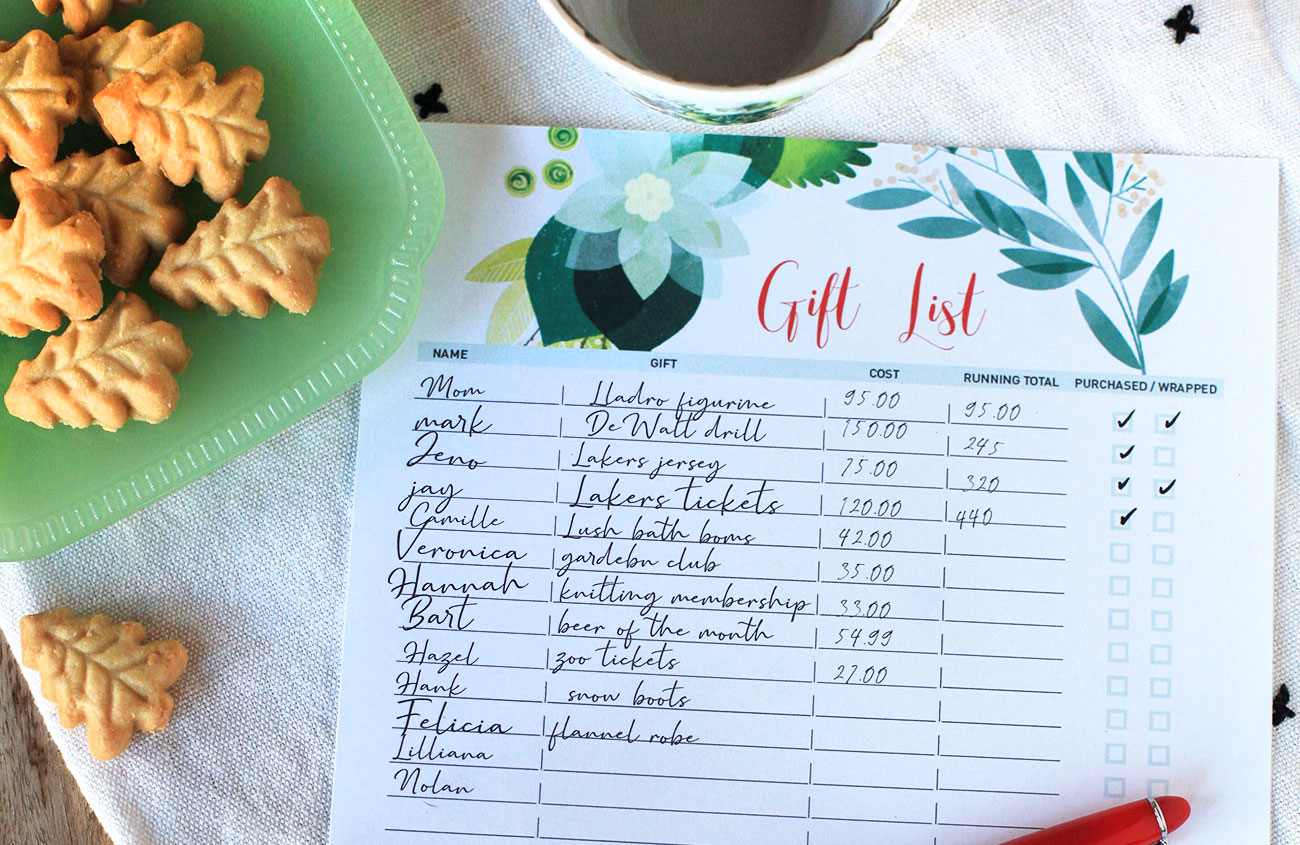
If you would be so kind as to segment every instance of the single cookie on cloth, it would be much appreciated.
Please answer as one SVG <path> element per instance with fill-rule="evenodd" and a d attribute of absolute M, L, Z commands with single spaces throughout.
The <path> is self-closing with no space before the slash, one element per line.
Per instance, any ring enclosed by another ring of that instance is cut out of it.
<path fill-rule="evenodd" d="M 67 28 L 80 35 L 96 30 L 104 24 L 110 14 L 124 11 L 142 5 L 146 0 L 34 0 L 35 7 L 43 15 L 53 15 L 61 10 L 64 24 Z"/>
<path fill-rule="evenodd" d="M 89 749 L 99 761 L 114 758 L 126 748 L 137 730 L 155 732 L 166 728 L 175 704 L 167 690 L 185 669 L 188 657 L 185 647 L 177 641 L 147 642 L 146 630 L 136 622 L 115 623 L 103 615 L 81 616 L 66 608 L 56 608 L 20 619 L 22 665 L 40 672 L 42 697 L 57 704 L 61 724 L 67 729 L 86 723 Z"/>
<path fill-rule="evenodd" d="M 130 418 L 157 424 L 172 415 L 180 394 L 175 376 L 184 370 L 192 356 L 179 328 L 158 318 L 145 301 L 135 294 L 123 291 L 96 319 L 71 323 L 61 335 L 51 336 L 35 359 L 21 362 L 3 401 L 10 414 L 48 429 L 61 422 L 77 429 L 96 424 L 109 431 L 118 431 Z"/>
<path fill-rule="evenodd" d="M 133 160 L 124 149 L 111 148 L 98 156 L 77 153 L 47 169 L 16 171 L 10 179 L 20 203 L 34 202 L 42 191 L 53 191 L 74 210 L 89 212 L 102 230 L 105 244 L 104 273 L 111 282 L 120 287 L 130 287 L 140 274 L 151 252 L 159 253 L 185 235 L 186 216 L 175 197 L 175 188 L 155 167 Z"/>
<path fill-rule="evenodd" d="M 81 97 L 80 85 L 75 78 L 63 74 L 57 47 L 48 35 L 40 31 L 32 31 L 11 45 L 0 44 L 0 162 L 10 157 L 18 166 L 40 168 L 54 164 L 65 127 L 76 121 Z"/>
<path fill-rule="evenodd" d="M 132 143 L 139 159 L 159 168 L 175 184 L 182 187 L 197 177 L 207 196 L 220 203 L 236 195 L 242 187 L 245 167 L 249 162 L 260 160 L 268 150 L 270 138 L 268 123 L 256 117 L 264 95 L 263 74 L 251 67 L 238 68 L 217 79 L 212 65 L 202 61 L 185 71 L 165 70 L 150 78 L 134 72 L 121 75 L 92 99 L 103 128 L 117 144 Z"/>
<path fill-rule="evenodd" d="M 169 246 L 149 282 L 155 290 L 189 311 L 204 303 L 224 316 L 236 309 L 248 316 L 265 317 L 273 300 L 294 313 L 306 313 L 315 303 L 319 271 L 331 251 L 329 223 L 307 212 L 296 189 L 289 181 L 273 176 L 247 206 L 229 199 L 211 221 L 199 223 L 187 243 Z"/>
<path fill-rule="evenodd" d="M 104 237 L 94 217 L 86 212 L 75 212 L 52 191 L 39 189 L 30 194 L 12 221 L 0 220 L 0 333 L 23 338 L 33 330 L 55 331 L 66 316 L 74 320 L 88 319 L 98 313 L 103 304 L 100 263 L 105 253 Z"/>
<path fill-rule="evenodd" d="M 82 86 L 81 119 L 92 122 L 97 118 L 93 104 L 93 97 L 118 78 L 128 73 L 138 73 L 148 80 L 165 70 L 184 71 L 200 61 L 204 47 L 204 34 L 198 26 L 190 22 L 179 23 L 159 33 L 148 21 L 137 20 L 120 30 L 104 27 L 85 37 L 66 35 L 57 44 L 65 72 L 73 76 Z"/>

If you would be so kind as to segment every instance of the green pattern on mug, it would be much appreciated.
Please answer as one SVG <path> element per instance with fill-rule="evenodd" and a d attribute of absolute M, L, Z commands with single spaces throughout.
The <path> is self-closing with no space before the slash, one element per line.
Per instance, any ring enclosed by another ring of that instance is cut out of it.
<path fill-rule="evenodd" d="M 575 147 L 578 142 L 579 136 L 579 132 L 576 128 L 564 127 L 554 127 L 549 129 L 547 134 L 548 142 L 556 149 L 562 151 L 566 151 Z"/>
<path fill-rule="evenodd" d="M 520 198 L 527 197 L 535 190 L 535 175 L 529 168 L 521 166 L 516 166 L 506 173 L 505 180 L 505 186 L 508 192 L 514 196 Z"/>
<path fill-rule="evenodd" d="M 558 190 L 562 190 L 572 184 L 574 177 L 573 167 L 566 161 L 559 159 L 555 159 L 548 162 L 544 167 L 542 173 L 543 179 L 548 187 Z"/>

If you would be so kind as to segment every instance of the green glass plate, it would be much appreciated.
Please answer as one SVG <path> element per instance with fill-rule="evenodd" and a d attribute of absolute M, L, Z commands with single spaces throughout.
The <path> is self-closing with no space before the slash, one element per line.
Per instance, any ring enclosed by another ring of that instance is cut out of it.
<path fill-rule="evenodd" d="M 260 115 L 270 123 L 272 138 L 268 157 L 248 169 L 242 200 L 247 201 L 272 174 L 287 178 L 300 188 L 307 208 L 330 222 L 334 252 L 325 265 L 316 306 L 307 316 L 291 316 L 277 306 L 265 320 L 179 311 L 139 282 L 134 287 L 164 318 L 180 325 L 194 358 L 180 380 L 181 398 L 173 417 L 158 426 L 131 421 L 119 433 L 58 427 L 50 432 L 10 417 L 0 406 L 0 560 L 30 559 L 71 543 L 206 474 L 320 407 L 390 357 L 409 330 L 418 309 L 423 267 L 442 223 L 444 188 L 433 153 L 375 43 L 349 0 L 150 0 L 133 15 L 114 16 L 109 24 L 121 28 L 132 16 L 148 19 L 160 30 L 182 20 L 194 20 L 206 33 L 205 58 L 223 72 L 248 63 L 266 75 L 266 99 Z M 57 38 L 66 33 L 59 19 L 38 16 L 30 0 L 0 0 L 0 40 L 14 41 L 31 28 L 43 28 Z M 0 393 L 7 387 L 20 360 L 36 355 L 47 336 L 35 333 L 21 341 L 0 336 Z M 212 217 L 218 209 L 194 184 L 180 191 L 192 223 Z M 64 149 L 102 149 L 107 143 L 96 128 L 82 125 L 70 129 Z M 0 178 L 0 215 L 9 216 L 14 206 L 7 179 Z M 106 303 L 116 291 L 105 282 Z"/>

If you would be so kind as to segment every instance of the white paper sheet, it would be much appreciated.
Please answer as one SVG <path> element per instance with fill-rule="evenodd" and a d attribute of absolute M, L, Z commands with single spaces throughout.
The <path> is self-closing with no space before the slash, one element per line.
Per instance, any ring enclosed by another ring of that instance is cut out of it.
<path fill-rule="evenodd" d="M 427 127 L 447 183 L 448 219 L 428 270 L 421 318 L 396 356 L 364 382 L 331 840 L 467 842 L 534 839 L 614 843 L 993 843 L 1100 808 L 1152 795 L 1183 794 L 1194 808 L 1179 843 L 1267 842 L 1269 791 L 1278 167 L 1265 161 L 997 151 L 478 126 Z"/>

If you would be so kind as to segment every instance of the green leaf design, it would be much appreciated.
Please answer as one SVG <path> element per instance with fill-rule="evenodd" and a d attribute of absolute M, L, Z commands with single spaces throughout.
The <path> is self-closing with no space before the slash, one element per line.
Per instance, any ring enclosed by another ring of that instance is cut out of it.
<path fill-rule="evenodd" d="M 1046 243 L 1062 248 L 1080 251 L 1088 251 L 1088 246 L 1072 229 L 1053 218 L 1031 209 L 1023 207 L 1015 207 L 1015 210 L 1031 234 Z"/>
<path fill-rule="evenodd" d="M 769 179 L 773 182 L 785 188 L 815 186 L 819 187 L 824 183 L 838 184 L 841 177 L 852 178 L 856 175 L 853 167 L 870 165 L 872 160 L 863 150 L 876 147 L 876 143 L 789 138 L 785 142 L 780 161 Z"/>
<path fill-rule="evenodd" d="M 954 190 L 963 204 L 983 227 L 992 232 L 998 232 L 999 228 L 992 209 L 988 204 L 985 198 L 991 195 L 977 189 L 973 183 L 959 170 L 949 163 L 947 171 Z"/>
<path fill-rule="evenodd" d="M 1067 286 L 1077 278 L 1067 275 L 1049 275 L 1022 268 L 1015 268 L 998 274 L 1001 279 L 1014 286 L 1031 290 L 1053 290 Z"/>
<path fill-rule="evenodd" d="M 1000 230 L 1009 236 L 1027 246 L 1031 244 L 1029 232 L 1025 224 L 1014 209 L 996 196 L 984 191 L 978 191 L 979 197 L 991 210 Z"/>
<path fill-rule="evenodd" d="M 532 243 L 533 238 L 525 238 L 510 243 L 498 249 L 480 262 L 466 274 L 466 280 L 474 282 L 497 283 L 520 281 L 525 280 L 525 267 L 527 254 Z"/>
<path fill-rule="evenodd" d="M 1171 284 L 1169 288 L 1156 299 L 1147 315 L 1147 320 L 1140 326 L 1140 333 L 1145 335 L 1152 333 L 1163 327 L 1174 315 L 1182 301 L 1189 281 L 1189 276 L 1185 275 Z"/>
<path fill-rule="evenodd" d="M 959 217 L 928 217 L 910 221 L 900 224 L 899 228 L 911 234 L 930 239 L 952 239 L 964 237 L 983 230 L 981 226 L 975 223 Z"/>
<path fill-rule="evenodd" d="M 932 198 L 932 194 L 927 191 L 908 188 L 886 188 L 865 193 L 848 200 L 848 204 L 857 208 L 867 210 L 888 210 L 908 207 Z"/>
<path fill-rule="evenodd" d="M 1003 255 L 1023 267 L 1047 275 L 1081 275 L 1096 265 L 1074 257 L 1038 249 L 1028 249 L 1008 248 L 1000 251 Z"/>
<path fill-rule="evenodd" d="M 1014 170 L 1029 191 L 1041 202 L 1046 203 L 1048 195 L 1048 191 L 1045 177 L 1037 158 L 1033 152 L 1025 150 L 1007 150 L 1006 154 Z"/>
<path fill-rule="evenodd" d="M 1095 337 L 1111 355 L 1125 365 L 1135 369 L 1141 369 L 1136 356 L 1116 326 L 1095 302 L 1081 291 L 1076 290 L 1076 298 L 1084 318 Z"/>
<path fill-rule="evenodd" d="M 496 302 L 490 314 L 485 343 L 495 345 L 510 345 L 519 340 L 532 322 L 535 316 L 530 302 L 526 283 L 522 279 L 513 282 L 507 286 Z"/>
<path fill-rule="evenodd" d="M 1159 199 L 1150 209 L 1140 221 L 1131 236 L 1122 256 L 1120 267 L 1120 278 L 1124 279 L 1136 272 L 1147 252 L 1154 238 L 1160 219 L 1164 199 Z"/>
<path fill-rule="evenodd" d="M 1112 193 L 1114 189 L 1114 179 L 1113 156 L 1108 153 L 1083 153 L 1075 152 L 1074 157 L 1082 170 L 1088 178 L 1108 193 Z"/>
<path fill-rule="evenodd" d="M 543 340 L 546 344 L 593 336 L 601 333 L 582 309 L 575 291 L 574 271 L 566 265 L 577 231 L 552 218 L 541 229 L 535 237 L 528 251 L 525 271 L 529 299 L 537 317 Z"/>
<path fill-rule="evenodd" d="M 1091 202 L 1081 181 L 1073 168 L 1065 164 L 1067 189 L 1072 203 L 1081 221 L 1087 229 L 1098 241 L 1102 240 L 1101 231 L 1094 211 Z"/>

